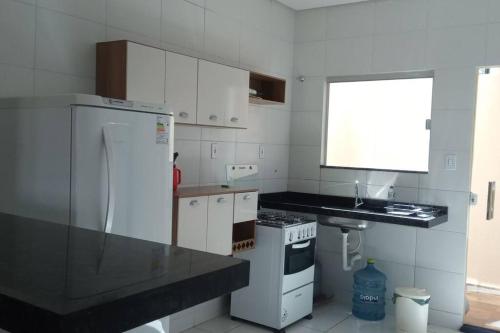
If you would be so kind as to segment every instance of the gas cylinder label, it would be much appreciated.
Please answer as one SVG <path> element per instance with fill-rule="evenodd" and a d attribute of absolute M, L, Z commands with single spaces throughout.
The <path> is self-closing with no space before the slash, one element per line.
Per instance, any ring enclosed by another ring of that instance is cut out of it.
<path fill-rule="evenodd" d="M 169 127 L 168 116 L 159 115 L 157 116 L 156 125 L 156 144 L 168 144 L 169 142 L 169 133 L 170 129 Z"/>

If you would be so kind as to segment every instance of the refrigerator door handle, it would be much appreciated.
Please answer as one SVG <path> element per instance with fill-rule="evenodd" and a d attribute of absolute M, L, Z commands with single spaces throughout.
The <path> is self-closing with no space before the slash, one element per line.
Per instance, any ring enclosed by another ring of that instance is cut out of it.
<path fill-rule="evenodd" d="M 104 233 L 111 233 L 114 218 L 116 197 L 115 190 L 115 176 L 114 172 L 115 168 L 115 161 L 113 149 L 112 138 L 111 132 L 112 126 L 103 126 L 103 133 L 105 149 L 106 159 L 107 164 L 108 182 L 107 186 L 108 190 L 107 205 L 105 222 L 104 229 Z"/>

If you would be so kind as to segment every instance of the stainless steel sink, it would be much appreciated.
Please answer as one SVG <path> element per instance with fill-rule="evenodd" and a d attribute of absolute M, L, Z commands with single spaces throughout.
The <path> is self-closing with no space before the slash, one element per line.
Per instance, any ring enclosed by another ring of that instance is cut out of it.
<path fill-rule="evenodd" d="M 318 223 L 325 226 L 333 227 L 337 227 L 343 229 L 355 230 L 362 231 L 370 228 L 373 224 L 372 222 L 364 220 L 352 219 L 347 218 L 337 217 L 322 215 L 318 215 Z"/>

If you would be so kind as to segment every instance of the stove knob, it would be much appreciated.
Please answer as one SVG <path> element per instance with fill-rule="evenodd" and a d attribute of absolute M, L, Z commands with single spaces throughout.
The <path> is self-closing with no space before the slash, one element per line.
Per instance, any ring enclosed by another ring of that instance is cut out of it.
<path fill-rule="evenodd" d="M 293 232 L 290 232 L 289 235 L 289 241 L 292 242 L 293 240 Z"/>
<path fill-rule="evenodd" d="M 307 234 L 307 237 L 311 236 L 310 235 L 310 230 L 308 229 L 306 230 Z"/>

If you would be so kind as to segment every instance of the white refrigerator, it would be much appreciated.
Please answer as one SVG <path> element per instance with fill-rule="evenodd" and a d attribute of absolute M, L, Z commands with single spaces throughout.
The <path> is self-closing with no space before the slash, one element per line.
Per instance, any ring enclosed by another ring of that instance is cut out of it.
<path fill-rule="evenodd" d="M 173 118 L 165 105 L 157 105 L 139 102 L 123 101 L 89 95 L 65 95 L 52 97 L 16 98 L 0 99 L 0 206 L 2 212 L 71 225 L 125 236 L 171 244 L 172 206 L 173 128 Z"/>

